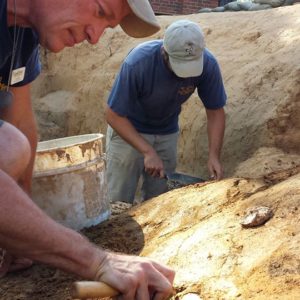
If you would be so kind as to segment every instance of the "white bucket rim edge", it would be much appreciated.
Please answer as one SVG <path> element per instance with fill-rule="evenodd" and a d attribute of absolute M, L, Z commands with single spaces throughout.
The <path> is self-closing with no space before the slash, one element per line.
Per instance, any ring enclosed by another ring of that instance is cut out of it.
<path fill-rule="evenodd" d="M 39 153 L 48 152 L 53 150 L 69 148 L 72 147 L 95 141 L 95 140 L 102 139 L 104 136 L 104 134 L 100 133 L 90 133 L 92 134 L 87 134 L 71 136 L 44 141 L 39 142 L 37 148 L 36 152 Z M 91 137 L 89 140 L 78 142 L 74 142 L 74 143 L 63 146 L 59 146 L 45 149 L 39 149 L 39 145 L 45 144 L 49 142 L 53 142 L 71 139 L 73 138 L 73 139 L 77 137 L 89 137 L 87 136 Z M 93 136 L 95 137 L 92 138 L 92 135 Z"/>

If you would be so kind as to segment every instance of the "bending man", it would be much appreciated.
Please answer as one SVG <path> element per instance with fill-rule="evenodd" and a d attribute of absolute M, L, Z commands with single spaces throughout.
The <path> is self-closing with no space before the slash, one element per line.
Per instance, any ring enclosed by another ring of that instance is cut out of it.
<path fill-rule="evenodd" d="M 108 100 L 107 116 L 108 128 L 107 133 L 106 152 L 108 161 L 107 168 L 109 194 L 111 202 L 118 201 L 133 202 L 139 178 L 143 175 L 142 196 L 144 201 L 167 191 L 167 180 L 163 178 L 165 172 L 174 172 L 176 165 L 178 130 L 178 118 L 181 111 L 181 106 L 192 94 L 196 88 L 206 110 L 209 145 L 208 167 L 211 177 L 220 180 L 223 175 L 220 157 L 225 125 L 224 107 L 226 100 L 226 96 L 218 63 L 212 53 L 205 47 L 203 34 L 198 24 L 187 20 L 180 20 L 170 25 L 165 33 L 164 40 L 155 40 L 141 44 L 131 51 L 123 63 Z"/>

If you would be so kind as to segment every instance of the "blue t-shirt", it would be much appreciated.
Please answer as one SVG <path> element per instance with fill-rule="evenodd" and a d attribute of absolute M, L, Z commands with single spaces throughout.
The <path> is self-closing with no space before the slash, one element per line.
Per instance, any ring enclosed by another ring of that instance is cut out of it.
<path fill-rule="evenodd" d="M 162 40 L 156 40 L 141 44 L 132 50 L 126 58 L 117 77 L 108 100 L 108 104 L 111 109 L 118 114 L 129 119 L 138 132 L 149 134 L 170 134 L 178 131 L 178 117 L 181 111 L 181 106 L 193 93 L 196 87 L 200 98 L 207 109 L 218 109 L 223 107 L 226 102 L 226 95 L 220 70 L 217 62 L 213 55 L 206 49 L 204 52 L 204 63 L 203 72 L 199 77 L 181 78 L 176 76 L 166 65 L 161 53 Z"/>
<path fill-rule="evenodd" d="M 16 48 L 16 52 L 14 61 L 13 70 L 23 67 L 25 67 L 25 73 L 24 80 L 13 85 L 14 86 L 23 86 L 33 81 L 39 74 L 41 70 L 41 67 L 39 59 L 39 52 L 38 45 L 39 43 L 37 34 L 32 29 L 17 27 L 15 32 L 19 32 L 18 42 Z M 7 27 L 7 0 L 0 0 L 0 90 L 4 89 L 8 84 L 9 72 L 11 64 L 12 53 L 13 45 L 14 27 Z"/>

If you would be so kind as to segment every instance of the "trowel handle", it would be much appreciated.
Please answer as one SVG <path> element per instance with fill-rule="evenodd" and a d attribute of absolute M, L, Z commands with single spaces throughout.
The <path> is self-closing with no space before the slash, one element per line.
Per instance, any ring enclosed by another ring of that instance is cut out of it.
<path fill-rule="evenodd" d="M 73 283 L 73 285 L 71 289 L 71 294 L 73 299 L 79 299 L 98 298 L 113 297 L 118 295 L 120 293 L 119 292 L 110 286 L 105 283 L 101 282 L 91 281 L 78 281 Z"/>

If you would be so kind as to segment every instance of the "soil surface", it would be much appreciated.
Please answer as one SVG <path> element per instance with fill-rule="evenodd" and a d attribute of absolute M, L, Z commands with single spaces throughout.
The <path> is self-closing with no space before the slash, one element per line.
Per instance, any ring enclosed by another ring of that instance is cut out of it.
<path fill-rule="evenodd" d="M 63 300 L 72 299 L 70 295 L 70 287 L 72 283 L 76 278 L 72 276 L 55 269 L 40 265 L 35 265 L 27 270 L 9 274 L 4 278 L 0 279 L 0 300 L 39 300 L 44 299 Z M 127 211 L 132 205 L 119 202 L 112 205 L 112 211 L 110 220 L 98 226 L 83 230 L 82 233 L 95 243 L 103 248 L 119 252 L 138 254 L 144 243 L 143 238 L 136 238 L 128 239 L 129 235 L 134 235 L 135 229 L 140 227 L 130 219 L 125 213 L 120 221 L 116 217 Z M 125 224 L 129 227 L 123 232 L 123 228 Z M 133 243 L 133 240 L 137 240 L 136 244 Z"/>
<path fill-rule="evenodd" d="M 132 208 L 128 204 L 118 203 L 114 205 L 111 219 L 91 228 L 82 231 L 91 241 L 105 249 L 114 251 L 151 257 L 168 264 L 176 270 L 175 286 L 176 296 L 173 300 L 182 298 L 186 293 L 198 293 L 202 299 L 278 299 L 295 300 L 300 294 L 300 262 L 299 258 L 300 240 L 299 222 L 300 218 L 300 166 L 288 170 L 267 174 L 263 178 L 255 179 L 232 178 L 218 182 L 212 181 L 184 187 L 174 190 Z M 28 270 L 11 274 L 0 280 L 0 299 L 10 300 L 71 299 L 69 290 L 72 282 L 79 279 L 43 265 L 35 265 Z M 266 206 L 273 210 L 273 217 L 262 226 L 245 229 L 240 225 L 247 210 L 260 206 Z"/>

